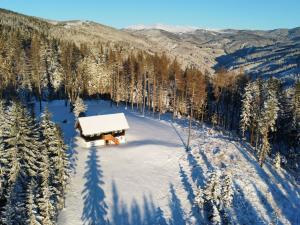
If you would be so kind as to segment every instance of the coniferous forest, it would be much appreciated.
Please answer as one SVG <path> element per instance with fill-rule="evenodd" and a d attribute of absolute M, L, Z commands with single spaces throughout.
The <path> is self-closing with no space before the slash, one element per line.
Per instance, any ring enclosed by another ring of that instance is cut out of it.
<path fill-rule="evenodd" d="M 59 211 L 64 207 L 64 200 L 69 173 L 67 147 L 60 129 L 51 119 L 51 115 L 46 108 L 41 117 L 37 117 L 31 107 L 34 101 L 41 111 L 42 102 L 63 99 L 72 112 L 76 99 L 109 99 L 114 107 L 125 106 L 130 109 L 138 110 L 143 115 L 147 114 L 159 119 L 162 114 L 169 113 L 175 118 L 188 118 L 192 121 L 208 124 L 216 129 L 229 131 L 234 135 L 241 137 L 255 149 L 257 158 L 262 167 L 268 158 L 275 159 L 279 155 L 284 161 L 285 168 L 293 172 L 300 160 L 299 148 L 300 136 L 300 83 L 296 82 L 290 86 L 284 86 L 279 79 L 253 79 L 242 70 L 238 73 L 221 68 L 213 75 L 192 65 L 183 68 L 177 59 L 170 57 L 165 52 L 152 54 L 146 51 L 124 47 L 121 43 L 105 42 L 73 42 L 54 37 L 47 32 L 48 23 L 33 18 L 24 20 L 8 20 L 0 17 L 0 215 L 2 224 L 23 224 L 26 217 L 26 224 L 54 224 Z"/>

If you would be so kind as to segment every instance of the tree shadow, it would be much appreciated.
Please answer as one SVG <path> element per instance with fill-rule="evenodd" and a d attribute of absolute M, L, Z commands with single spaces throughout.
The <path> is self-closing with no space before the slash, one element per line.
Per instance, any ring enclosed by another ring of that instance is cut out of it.
<path fill-rule="evenodd" d="M 179 198 L 177 197 L 176 192 L 174 188 L 173 184 L 170 184 L 169 190 L 171 195 L 171 199 L 169 199 L 169 205 L 171 212 L 171 218 L 169 219 L 169 223 L 173 225 L 185 225 L 186 223 L 185 214 L 182 208 L 181 202 Z"/>
<path fill-rule="evenodd" d="M 211 170 L 210 171 L 214 170 L 214 166 L 211 164 L 206 155 L 201 149 L 199 152 L 199 153 L 201 156 L 201 157 L 205 164 L 207 168 L 207 170 Z"/>
<path fill-rule="evenodd" d="M 181 135 L 172 122 L 171 125 L 177 135 L 180 139 L 185 149 L 187 148 L 187 147 L 186 143 Z"/>
<path fill-rule="evenodd" d="M 140 208 L 138 204 L 134 198 L 131 205 L 131 223 L 129 223 L 133 225 L 136 224 L 142 224 L 142 217 Z"/>
<path fill-rule="evenodd" d="M 271 222 L 277 225 L 282 224 L 283 224 L 278 217 L 276 218 L 274 217 L 275 213 L 274 215 L 275 212 L 273 208 L 270 204 L 269 202 L 263 193 L 258 189 L 256 185 L 252 183 L 252 185 L 254 188 L 259 199 L 261 203 L 264 207 L 270 220 L 274 220 Z M 276 219 L 276 224 L 275 222 Z"/>
<path fill-rule="evenodd" d="M 107 214 L 107 210 L 108 208 L 105 202 L 105 194 L 101 186 L 104 185 L 102 172 L 99 159 L 97 155 L 97 150 L 94 146 L 90 150 L 87 162 L 86 163 L 86 171 L 84 175 L 84 179 L 86 180 L 84 187 L 85 187 L 82 193 L 84 202 L 84 206 L 82 216 L 81 218 L 84 224 L 90 225 L 109 224 L 106 218 Z"/>
<path fill-rule="evenodd" d="M 300 200 L 298 191 L 289 184 L 289 179 L 284 179 L 277 174 L 276 173 L 273 168 L 269 167 L 268 162 L 265 163 L 264 168 L 261 168 L 253 155 L 253 150 L 247 151 L 244 150 L 235 143 L 233 142 L 236 148 L 241 152 L 243 156 L 248 162 L 252 164 L 256 172 L 261 179 L 268 187 L 269 192 L 272 196 L 275 202 L 278 207 L 282 212 L 283 216 L 292 224 L 299 222 L 300 214 L 299 207 L 300 209 Z M 272 176 L 266 173 L 265 169 L 268 169 L 272 175 Z M 245 146 L 242 144 L 243 148 Z"/>
<path fill-rule="evenodd" d="M 180 168 L 179 172 L 181 179 L 181 183 L 182 183 L 184 188 L 187 193 L 187 195 L 188 199 L 192 206 L 194 203 L 195 196 L 194 191 L 190 182 L 189 181 L 188 177 L 183 168 L 180 164 L 179 167 Z"/>
<path fill-rule="evenodd" d="M 198 186 L 196 187 L 203 187 L 204 185 L 204 179 L 205 181 L 203 169 L 201 167 L 198 163 L 194 156 L 193 157 L 192 153 L 188 152 L 187 155 L 188 162 L 191 169 L 191 174 L 193 182 Z"/>
<path fill-rule="evenodd" d="M 195 221 L 197 224 L 201 224 L 202 221 L 203 223 L 203 214 L 202 214 L 200 209 L 195 206 L 195 197 L 194 191 L 192 185 L 189 181 L 188 177 L 184 170 L 182 166 L 180 164 L 180 168 L 179 173 L 181 178 L 181 182 L 187 194 L 187 197 L 192 207 L 192 215 L 195 219 Z"/>
<path fill-rule="evenodd" d="M 171 142 L 165 141 L 154 139 L 141 139 L 143 140 L 134 141 L 130 141 L 127 143 L 123 145 L 118 146 L 118 148 L 122 148 L 123 149 L 135 147 L 150 145 L 156 145 L 169 147 L 173 148 L 182 146 L 179 144 L 178 144 Z"/>
<path fill-rule="evenodd" d="M 111 218 L 112 220 L 110 224 L 117 225 L 154 225 L 152 224 L 159 225 L 167 225 L 166 218 L 165 220 L 164 214 L 160 207 L 156 207 L 153 202 L 151 195 L 148 197 L 145 195 L 143 195 L 143 201 L 140 205 L 137 200 L 133 199 L 129 207 L 121 200 L 115 181 L 112 181 L 112 195 Z"/>
<path fill-rule="evenodd" d="M 237 224 L 267 224 L 261 218 L 261 217 L 257 211 L 253 206 L 250 201 L 246 198 L 242 188 L 235 182 L 234 181 L 235 192 L 233 198 L 233 209 L 235 216 Z"/>
<path fill-rule="evenodd" d="M 150 225 L 155 224 L 156 214 L 156 208 L 155 208 L 153 200 L 151 194 L 149 197 L 149 201 L 148 199 L 144 194 L 143 198 L 143 202 L 144 218 L 144 224 L 146 225 Z"/>
<path fill-rule="evenodd" d="M 157 207 L 155 214 L 155 221 L 157 225 L 168 225 L 168 224 L 166 220 L 163 212 L 161 208 L 159 207 Z"/>
<path fill-rule="evenodd" d="M 267 170 L 271 173 L 277 184 L 279 184 L 286 190 L 287 190 L 288 195 L 291 197 L 297 198 L 299 201 L 296 203 L 299 203 L 299 204 L 296 205 L 296 207 L 300 208 L 300 195 L 300 189 L 296 189 L 295 186 L 293 187 L 290 182 L 285 182 L 286 180 L 290 180 L 295 178 L 293 177 L 287 173 L 284 174 L 284 178 L 286 179 L 282 179 L 282 178 L 274 168 L 273 169 L 269 163 L 265 164 L 265 169 L 269 169 Z M 295 185 L 297 185 L 296 183 Z"/>
<path fill-rule="evenodd" d="M 67 152 L 69 160 L 69 167 L 70 171 L 71 171 L 75 174 L 76 174 L 76 170 L 78 157 L 78 151 L 76 150 L 78 146 L 78 145 L 74 140 L 74 138 L 70 139 L 68 146 Z"/>

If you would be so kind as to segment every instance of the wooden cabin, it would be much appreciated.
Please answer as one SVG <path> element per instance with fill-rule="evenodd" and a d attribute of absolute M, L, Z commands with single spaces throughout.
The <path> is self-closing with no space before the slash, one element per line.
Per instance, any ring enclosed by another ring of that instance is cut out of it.
<path fill-rule="evenodd" d="M 122 144 L 126 143 L 126 138 L 125 134 L 129 127 L 128 123 L 124 114 L 125 113 L 119 113 L 115 114 L 111 114 L 83 117 L 78 118 L 76 125 L 76 129 L 80 132 L 80 136 L 81 136 L 84 142 L 87 147 L 96 146 L 100 146 L 114 144 Z"/>

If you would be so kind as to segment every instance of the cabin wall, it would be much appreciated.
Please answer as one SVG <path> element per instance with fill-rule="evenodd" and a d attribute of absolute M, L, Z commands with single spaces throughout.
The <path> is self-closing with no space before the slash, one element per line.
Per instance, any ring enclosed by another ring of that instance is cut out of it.
<path fill-rule="evenodd" d="M 97 147 L 106 145 L 104 140 L 98 140 L 87 142 L 83 140 L 84 142 L 85 147 L 89 148 L 93 147 Z"/>
<path fill-rule="evenodd" d="M 105 140 L 99 139 L 91 141 L 87 141 L 82 137 L 80 137 L 82 146 L 85 146 L 87 148 L 103 146 L 107 145 L 106 144 Z M 115 137 L 119 140 L 120 144 L 125 144 L 126 142 L 126 136 L 124 135 L 119 135 L 121 136 Z M 109 141 L 108 143 L 109 145 L 113 145 L 116 144 L 112 141 Z"/>

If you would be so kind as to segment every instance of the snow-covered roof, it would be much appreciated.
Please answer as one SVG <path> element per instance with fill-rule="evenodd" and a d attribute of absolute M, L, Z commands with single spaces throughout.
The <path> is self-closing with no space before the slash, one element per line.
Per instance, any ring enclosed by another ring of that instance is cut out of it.
<path fill-rule="evenodd" d="M 110 132 L 115 131 L 125 130 L 129 129 L 129 126 L 125 116 L 124 113 L 118 113 L 114 114 L 99 115 L 95 116 L 83 117 L 78 118 L 78 122 L 80 125 L 82 132 L 83 136 L 90 136 L 98 134 Z"/>

